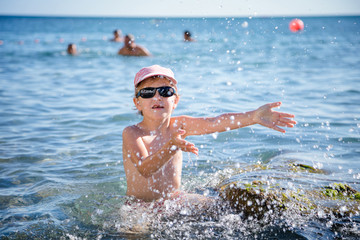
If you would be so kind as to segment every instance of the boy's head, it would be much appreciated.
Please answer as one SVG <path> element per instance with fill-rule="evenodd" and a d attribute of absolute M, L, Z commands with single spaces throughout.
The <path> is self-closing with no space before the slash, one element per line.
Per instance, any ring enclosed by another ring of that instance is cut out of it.
<path fill-rule="evenodd" d="M 175 95 L 175 108 L 180 96 L 176 95 L 177 87 L 177 81 L 175 78 L 174 74 L 171 69 L 162 67 L 158 65 L 154 65 L 142 68 L 135 76 L 134 81 L 135 93 L 134 102 L 136 106 L 139 102 L 139 98 L 142 98 L 146 96 L 141 97 L 142 91 L 148 91 L 142 88 L 149 87 L 146 85 L 157 83 L 154 85 L 168 86 L 173 89 L 167 89 L 155 90 L 155 94 L 157 90 L 160 95 L 165 98 L 171 98 L 171 96 Z M 156 95 L 148 97 L 151 98 Z M 140 112 L 141 116 L 142 114 L 141 110 Z"/>

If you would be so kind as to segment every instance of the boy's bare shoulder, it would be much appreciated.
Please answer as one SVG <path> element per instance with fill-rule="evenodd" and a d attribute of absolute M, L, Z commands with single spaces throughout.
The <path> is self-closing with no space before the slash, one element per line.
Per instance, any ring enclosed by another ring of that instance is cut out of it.
<path fill-rule="evenodd" d="M 122 135 L 124 136 L 122 137 L 129 137 L 133 136 L 134 137 L 142 133 L 141 132 L 141 131 L 139 127 L 135 125 L 133 125 L 126 127 L 123 131 Z"/>

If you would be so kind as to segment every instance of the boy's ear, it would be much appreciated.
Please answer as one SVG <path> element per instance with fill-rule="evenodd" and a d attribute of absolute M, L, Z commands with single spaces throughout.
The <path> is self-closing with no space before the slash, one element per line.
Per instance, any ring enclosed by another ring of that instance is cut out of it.
<path fill-rule="evenodd" d="M 141 111 L 139 102 L 138 98 L 134 97 L 133 100 L 135 107 L 140 111 Z"/>
<path fill-rule="evenodd" d="M 180 97 L 181 96 L 177 95 L 176 96 L 174 103 L 173 109 L 176 109 L 178 102 L 179 104 Z"/>

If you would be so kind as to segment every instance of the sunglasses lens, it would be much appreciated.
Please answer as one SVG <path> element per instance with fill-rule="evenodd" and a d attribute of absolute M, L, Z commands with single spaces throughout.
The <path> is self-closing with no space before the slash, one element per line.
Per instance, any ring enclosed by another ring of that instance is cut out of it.
<path fill-rule="evenodd" d="M 174 95 L 174 93 L 175 93 L 173 88 L 171 87 L 161 87 L 157 89 L 159 90 L 158 91 L 160 95 L 160 96 L 165 97 L 170 97 Z"/>
<path fill-rule="evenodd" d="M 156 88 L 144 88 L 145 89 L 141 89 L 139 92 L 139 96 L 141 96 L 143 98 L 153 98 L 151 97 L 155 96 L 156 90 Z"/>

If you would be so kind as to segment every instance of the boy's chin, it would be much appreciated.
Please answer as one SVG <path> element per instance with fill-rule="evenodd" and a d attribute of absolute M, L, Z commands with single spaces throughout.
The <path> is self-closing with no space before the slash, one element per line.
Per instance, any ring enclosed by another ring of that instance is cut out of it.
<path fill-rule="evenodd" d="M 172 113 L 168 112 L 164 109 L 154 109 L 152 112 L 153 115 L 158 117 L 162 117 L 162 118 L 166 117 Z"/>

